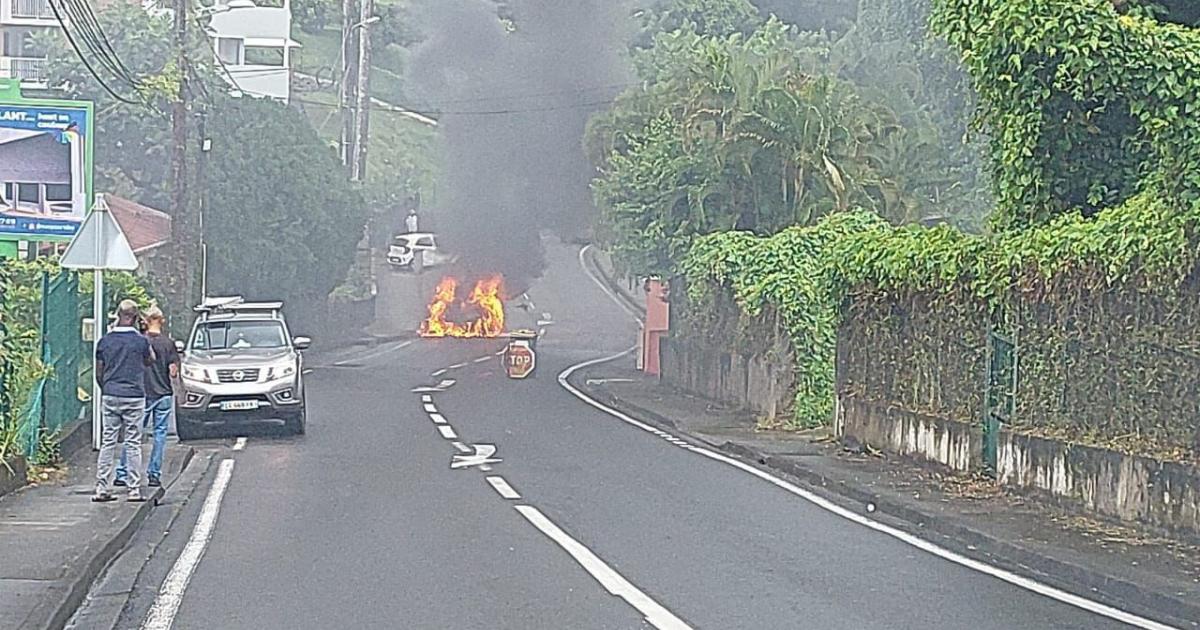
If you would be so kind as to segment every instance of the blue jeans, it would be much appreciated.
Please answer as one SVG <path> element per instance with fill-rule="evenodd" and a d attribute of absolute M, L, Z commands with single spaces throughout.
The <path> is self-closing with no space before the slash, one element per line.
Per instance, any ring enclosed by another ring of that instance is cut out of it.
<path fill-rule="evenodd" d="M 161 478 L 161 469 L 166 439 L 169 428 L 169 420 L 174 410 L 173 396 L 168 395 L 153 400 L 147 399 L 142 423 L 144 427 L 149 428 L 153 419 L 153 444 L 146 476 L 157 479 Z M 124 480 L 127 474 L 127 460 L 123 450 L 115 478 Z"/>

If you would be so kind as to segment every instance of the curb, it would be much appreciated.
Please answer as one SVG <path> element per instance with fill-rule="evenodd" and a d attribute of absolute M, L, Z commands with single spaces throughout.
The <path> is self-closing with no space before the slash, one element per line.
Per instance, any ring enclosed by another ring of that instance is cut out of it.
<path fill-rule="evenodd" d="M 585 370 L 571 380 L 575 386 L 618 410 L 664 429 L 678 432 L 684 437 L 731 455 L 748 464 L 793 478 L 811 491 L 838 502 L 873 503 L 878 512 L 903 521 L 913 533 L 962 555 L 979 559 L 999 568 L 1032 578 L 1066 592 L 1078 594 L 1114 607 L 1120 607 L 1141 616 L 1185 627 L 1200 627 L 1200 603 L 1194 603 L 1145 589 L 1135 583 L 1099 573 L 1078 565 L 1046 556 L 939 516 L 923 512 L 879 495 L 866 488 L 830 478 L 795 461 L 781 459 L 745 445 L 726 440 L 719 442 L 683 431 L 670 419 L 617 397 L 602 387 L 588 385 Z"/>
<path fill-rule="evenodd" d="M 629 292 L 628 288 L 603 269 L 596 261 L 596 250 L 594 245 L 587 249 L 584 256 L 587 260 L 589 265 L 599 278 L 613 290 L 618 298 L 623 302 L 625 306 L 636 312 L 644 312 L 644 307 L 638 303 L 637 297 Z"/>
<path fill-rule="evenodd" d="M 47 620 L 36 627 L 48 630 L 58 630 L 64 627 L 75 613 L 86 597 L 92 584 L 122 550 L 164 495 L 165 489 L 161 486 L 152 493 L 148 500 L 140 504 L 133 516 L 120 531 L 101 548 L 100 553 L 91 558 L 81 575 L 72 580 L 69 587 L 62 600 L 58 602 Z M 195 449 L 189 446 L 185 452 L 181 466 L 167 486 L 173 484 L 188 467 L 195 455 Z M 39 617 L 36 610 L 30 615 L 31 619 Z"/>

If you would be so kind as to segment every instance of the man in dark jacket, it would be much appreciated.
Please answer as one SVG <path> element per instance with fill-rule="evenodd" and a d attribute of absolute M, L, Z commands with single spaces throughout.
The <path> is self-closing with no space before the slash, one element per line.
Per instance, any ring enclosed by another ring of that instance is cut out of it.
<path fill-rule="evenodd" d="M 119 437 L 123 429 L 125 435 L 124 448 L 130 467 L 128 479 L 130 501 L 144 501 L 141 491 L 141 434 L 140 427 L 144 413 L 146 393 L 144 384 L 145 368 L 153 363 L 154 357 L 150 344 L 138 329 L 139 308 L 133 301 L 125 300 L 118 305 L 118 324 L 98 342 L 95 360 L 95 377 L 100 387 L 102 396 L 102 434 L 97 466 L 97 485 L 92 501 L 103 502 L 115 500 L 110 490 L 113 479 Z"/>
<path fill-rule="evenodd" d="M 178 377 L 180 360 L 174 341 L 164 331 L 165 315 L 156 305 L 145 312 L 145 335 L 155 356 L 153 364 L 145 368 L 145 412 L 142 423 L 143 428 L 153 428 L 153 445 L 147 470 L 147 485 L 153 487 L 161 486 L 161 470 L 170 420 L 174 412 L 173 382 Z M 127 455 L 122 452 L 120 464 L 117 468 L 115 486 L 127 485 L 128 465 Z"/>

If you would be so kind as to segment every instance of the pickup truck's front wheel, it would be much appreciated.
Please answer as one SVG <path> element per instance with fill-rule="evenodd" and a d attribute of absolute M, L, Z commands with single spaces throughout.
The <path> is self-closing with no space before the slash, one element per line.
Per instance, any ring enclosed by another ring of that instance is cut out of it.
<path fill-rule="evenodd" d="M 293 435 L 304 435 L 306 431 L 307 408 L 304 404 L 299 411 L 286 421 L 286 426 L 289 433 Z"/>

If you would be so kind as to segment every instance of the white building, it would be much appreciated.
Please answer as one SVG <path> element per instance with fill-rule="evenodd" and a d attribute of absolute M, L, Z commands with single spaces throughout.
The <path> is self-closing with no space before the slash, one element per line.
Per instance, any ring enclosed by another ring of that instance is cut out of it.
<path fill-rule="evenodd" d="M 291 28 L 290 0 L 283 0 L 282 7 L 256 6 L 253 0 L 231 0 L 226 4 L 218 5 L 202 11 L 211 14 L 208 24 L 209 35 L 213 40 L 217 58 L 224 67 L 222 74 L 238 93 L 275 99 L 286 103 L 290 99 L 293 53 L 301 45 L 290 38 Z M 34 0 L 0 0 L 0 2 L 17 2 Z"/>
<path fill-rule="evenodd" d="M 36 32 L 59 27 L 48 0 L 0 0 L 0 78 L 20 79 L 24 88 L 38 89 L 47 87 L 45 51 L 37 48 L 33 40 Z"/>

